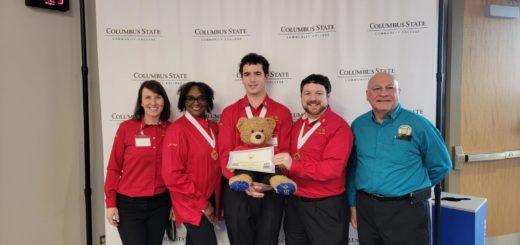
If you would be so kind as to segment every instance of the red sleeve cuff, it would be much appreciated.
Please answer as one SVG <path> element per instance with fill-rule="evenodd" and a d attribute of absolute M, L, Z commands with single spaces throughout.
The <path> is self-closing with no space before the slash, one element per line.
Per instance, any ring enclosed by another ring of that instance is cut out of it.
<path fill-rule="evenodd" d="M 234 176 L 234 173 L 230 171 L 226 168 L 225 167 L 222 171 L 223 176 L 227 179 L 229 179 Z"/>
<path fill-rule="evenodd" d="M 202 212 L 205 208 L 207 205 L 208 201 L 206 200 L 201 200 L 198 204 L 197 210 L 200 210 L 201 212 L 202 214 Z"/>
<path fill-rule="evenodd" d="M 294 175 L 298 176 L 301 171 L 302 167 L 302 163 L 301 165 L 298 160 L 294 160 L 293 158 L 291 165 L 291 170 L 290 168 L 289 173 L 290 175 Z"/>
<path fill-rule="evenodd" d="M 113 208 L 117 207 L 116 203 L 116 199 L 115 197 L 113 198 L 106 198 L 106 207 L 109 208 Z"/>

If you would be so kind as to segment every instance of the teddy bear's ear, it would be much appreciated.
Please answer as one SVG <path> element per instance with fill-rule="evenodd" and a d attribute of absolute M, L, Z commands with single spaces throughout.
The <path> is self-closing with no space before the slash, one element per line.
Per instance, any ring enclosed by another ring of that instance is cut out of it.
<path fill-rule="evenodd" d="M 276 125 L 276 122 L 273 118 L 269 117 L 267 118 L 265 118 L 268 123 L 269 127 L 273 128 L 274 129 Z"/>
<path fill-rule="evenodd" d="M 247 119 L 248 118 L 242 117 L 240 118 L 239 119 L 236 125 L 237 129 L 241 130 L 240 129 L 241 127 Z"/>

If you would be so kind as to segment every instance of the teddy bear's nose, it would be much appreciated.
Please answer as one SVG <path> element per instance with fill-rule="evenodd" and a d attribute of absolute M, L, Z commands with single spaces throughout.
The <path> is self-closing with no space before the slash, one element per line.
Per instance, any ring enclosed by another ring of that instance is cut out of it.
<path fill-rule="evenodd" d="M 258 135 L 255 135 L 256 140 L 257 139 L 261 139 L 261 135 L 260 134 L 256 134 Z"/>

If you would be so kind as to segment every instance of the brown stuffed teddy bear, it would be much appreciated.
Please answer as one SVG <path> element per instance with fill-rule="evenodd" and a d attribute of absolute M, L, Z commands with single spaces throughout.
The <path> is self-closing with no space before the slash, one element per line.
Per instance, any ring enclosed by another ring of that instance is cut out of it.
<path fill-rule="evenodd" d="M 241 150 L 272 146 L 268 143 L 271 139 L 277 122 L 272 118 L 268 118 L 254 117 L 250 119 L 243 117 L 238 120 L 237 125 L 236 125 L 240 133 L 240 137 L 245 146 L 238 147 L 234 150 Z M 284 175 L 278 170 L 276 170 L 275 174 L 262 173 L 244 170 L 235 170 L 234 172 L 235 176 L 229 179 L 230 188 L 236 191 L 242 192 L 248 189 L 252 182 L 258 179 L 263 183 L 267 184 L 273 187 L 277 194 L 290 195 L 296 191 L 297 187 L 296 183 Z"/>

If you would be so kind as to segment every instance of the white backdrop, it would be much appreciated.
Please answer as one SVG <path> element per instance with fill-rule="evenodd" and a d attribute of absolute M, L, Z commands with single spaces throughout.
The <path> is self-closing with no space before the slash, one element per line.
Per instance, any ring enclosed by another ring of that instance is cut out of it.
<path fill-rule="evenodd" d="M 387 71 L 393 73 L 401 83 L 401 104 L 435 122 L 436 92 L 437 18 L 438 8 L 436 0 L 254 0 L 110 0 L 96 0 L 96 12 L 104 159 L 106 167 L 114 135 L 119 123 L 131 116 L 140 83 L 145 80 L 154 79 L 160 81 L 168 92 L 172 104 L 173 120 L 180 116 L 176 108 L 178 86 L 188 81 L 203 81 L 215 89 L 215 107 L 211 117 L 218 121 L 223 108 L 245 95 L 238 72 L 238 62 L 248 52 L 256 52 L 266 57 L 271 64 L 271 77 L 268 83 L 268 92 L 272 98 L 289 107 L 295 120 L 302 112 L 299 97 L 299 82 L 311 73 L 318 73 L 328 76 L 332 83 L 331 107 L 349 122 L 370 109 L 365 97 L 366 82 L 376 71 Z M 116 229 L 106 224 L 107 244 L 121 244 Z M 221 245 L 227 243 L 224 224 L 220 224 L 217 229 Z M 357 244 L 356 235 L 353 231 L 351 244 Z M 181 241 L 184 234 L 181 229 Z"/>

